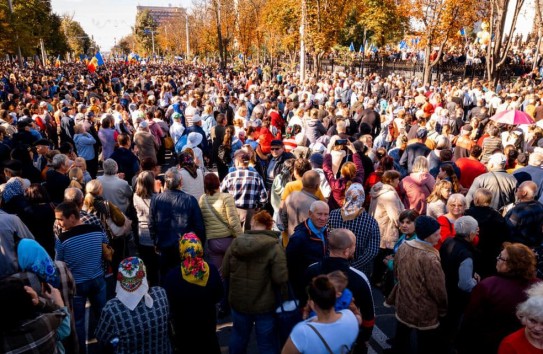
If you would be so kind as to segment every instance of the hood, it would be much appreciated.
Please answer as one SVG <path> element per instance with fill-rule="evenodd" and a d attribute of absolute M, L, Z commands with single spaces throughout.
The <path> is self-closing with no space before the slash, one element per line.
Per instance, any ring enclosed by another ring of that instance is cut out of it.
<path fill-rule="evenodd" d="M 279 233 L 274 231 L 268 231 L 260 230 L 258 231 L 248 231 L 243 235 L 235 239 L 231 246 L 232 255 L 238 258 L 250 258 L 265 254 L 275 245 L 278 244 L 279 237 Z"/>
<path fill-rule="evenodd" d="M 320 122 L 319 120 L 315 119 L 310 119 L 306 120 L 306 123 L 307 127 L 316 127 Z"/>
<path fill-rule="evenodd" d="M 371 198 L 376 198 L 387 192 L 394 192 L 395 190 L 392 186 L 387 184 L 383 184 L 382 182 L 378 182 L 371 188 L 370 193 Z"/>
<path fill-rule="evenodd" d="M 423 185 L 430 181 L 431 179 L 431 175 L 427 172 L 416 172 L 410 174 L 411 179 L 417 184 L 419 185 Z"/>

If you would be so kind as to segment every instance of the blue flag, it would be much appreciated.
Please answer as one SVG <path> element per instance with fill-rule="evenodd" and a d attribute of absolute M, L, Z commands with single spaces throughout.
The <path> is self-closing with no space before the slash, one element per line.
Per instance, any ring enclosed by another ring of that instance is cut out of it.
<path fill-rule="evenodd" d="M 463 28 L 461 28 L 460 31 L 459 30 L 461 36 L 465 36 L 466 34 L 465 29 Z"/>
<path fill-rule="evenodd" d="M 353 42 L 351 42 L 349 49 L 350 52 L 354 52 L 355 51 Z"/>
<path fill-rule="evenodd" d="M 364 47 L 365 46 L 361 45 L 359 51 L 359 53 L 364 53 Z"/>
<path fill-rule="evenodd" d="M 97 52 L 95 56 L 96 57 L 98 66 L 100 66 L 104 65 L 104 62 L 102 57 L 100 53 L 101 52 Z"/>

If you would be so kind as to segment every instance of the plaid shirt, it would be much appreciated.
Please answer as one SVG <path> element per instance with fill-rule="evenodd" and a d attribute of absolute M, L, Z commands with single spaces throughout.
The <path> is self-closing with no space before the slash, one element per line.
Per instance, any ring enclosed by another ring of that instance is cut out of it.
<path fill-rule="evenodd" d="M 355 234 L 356 240 L 356 248 L 353 260 L 351 262 L 351 266 L 369 276 L 372 272 L 373 261 L 377 254 L 380 246 L 380 232 L 378 224 L 374 218 L 365 211 L 353 220 L 348 221 L 344 221 L 341 215 L 341 209 L 335 209 L 330 212 L 328 227 L 330 231 L 334 229 L 343 228 L 350 230 Z"/>
<path fill-rule="evenodd" d="M 230 193 L 234 198 L 236 207 L 243 209 L 255 209 L 259 204 L 262 205 L 266 203 L 268 197 L 264 182 L 261 176 L 256 172 L 245 169 L 237 169 L 226 176 L 222 182 L 220 188 L 221 192 Z"/>
<path fill-rule="evenodd" d="M 107 236 L 106 229 L 105 231 L 104 226 L 100 220 L 96 215 L 83 210 L 80 210 L 80 219 L 83 224 L 90 224 L 99 226 L 102 230 L 102 232 L 106 234 Z M 59 224 L 57 220 L 55 220 L 53 227 L 55 236 L 58 238 L 63 231 Z"/>

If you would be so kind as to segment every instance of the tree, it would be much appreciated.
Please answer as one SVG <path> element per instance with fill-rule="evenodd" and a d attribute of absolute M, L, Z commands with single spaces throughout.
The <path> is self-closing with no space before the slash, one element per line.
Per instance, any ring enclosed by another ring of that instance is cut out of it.
<path fill-rule="evenodd" d="M 112 49 L 112 51 L 116 54 L 122 54 L 127 55 L 134 51 L 135 45 L 135 39 L 133 34 L 129 34 L 119 39 L 116 44 Z"/>
<path fill-rule="evenodd" d="M 278 0 L 274 1 L 267 1 L 262 10 L 262 21 L 259 26 L 259 30 L 264 33 L 263 40 L 268 50 L 273 56 L 283 52 L 288 55 L 293 64 L 296 60 L 296 55 L 299 47 L 300 37 L 299 29 L 300 23 L 301 8 L 297 0 Z"/>
<path fill-rule="evenodd" d="M 490 0 L 490 27 L 489 32 L 492 39 L 490 45 L 487 46 L 487 53 L 486 57 L 487 67 L 487 76 L 489 81 L 496 85 L 501 67 L 505 64 L 512 42 L 513 37 L 512 35 L 515 29 L 519 14 L 524 3 L 524 0 L 516 0 L 513 7 L 513 12 L 508 15 L 513 17 L 509 28 L 505 28 L 506 19 L 510 3 L 510 0 Z"/>
<path fill-rule="evenodd" d="M 91 39 L 83 29 L 79 22 L 73 20 L 73 15 L 67 15 L 67 14 L 62 17 L 61 23 L 61 27 L 64 34 L 67 39 L 67 44 L 70 51 L 74 56 L 81 54 L 94 54 L 89 52 L 92 46 Z"/>
<path fill-rule="evenodd" d="M 135 39 L 137 51 L 142 53 L 143 55 L 147 55 L 152 52 L 153 46 L 153 38 L 156 34 L 157 24 L 153 18 L 148 10 L 143 10 L 137 14 L 135 24 L 133 28 L 133 32 Z"/>
<path fill-rule="evenodd" d="M 397 1 L 391 0 L 367 0 L 361 3 L 363 5 L 360 17 L 359 23 L 364 30 L 371 32 L 371 41 L 379 47 L 383 46 L 388 43 L 396 43 L 403 38 L 404 34 L 409 26 L 409 17 L 405 14 L 409 13 Z"/>

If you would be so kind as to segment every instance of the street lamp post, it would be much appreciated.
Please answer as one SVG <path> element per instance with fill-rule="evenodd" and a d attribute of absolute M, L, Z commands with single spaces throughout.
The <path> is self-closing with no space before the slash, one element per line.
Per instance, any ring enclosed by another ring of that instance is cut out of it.
<path fill-rule="evenodd" d="M 149 34 L 150 32 L 152 39 L 152 48 L 153 58 L 155 55 L 155 44 L 154 35 L 155 31 L 151 28 L 145 28 L 144 33 Z"/>

